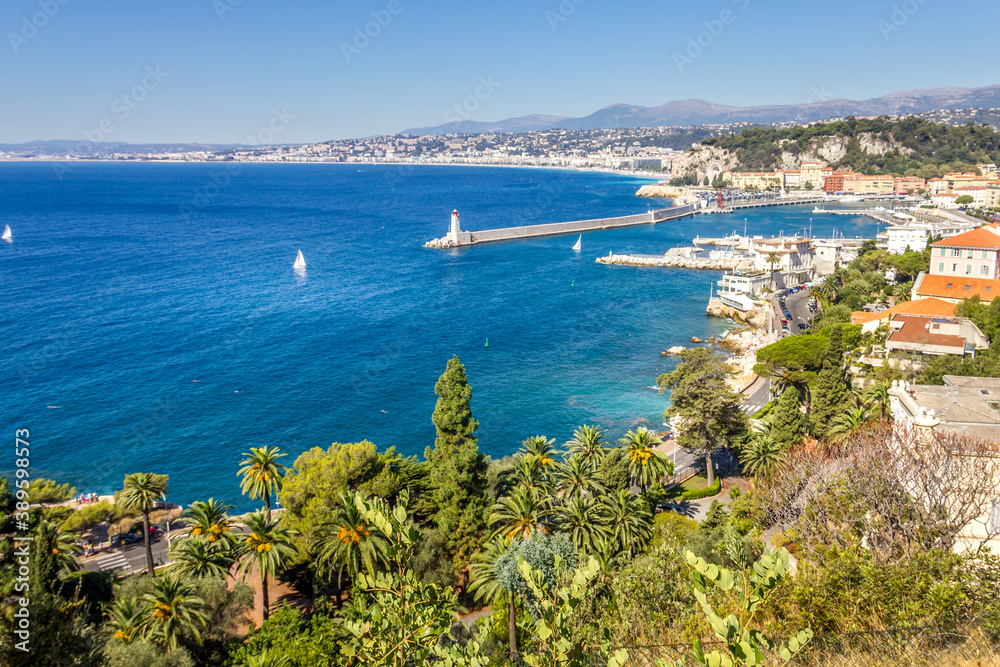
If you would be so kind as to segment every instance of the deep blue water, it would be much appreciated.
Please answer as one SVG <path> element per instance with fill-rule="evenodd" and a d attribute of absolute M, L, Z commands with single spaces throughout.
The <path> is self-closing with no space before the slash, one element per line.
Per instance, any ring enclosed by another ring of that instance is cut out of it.
<path fill-rule="evenodd" d="M 582 253 L 570 251 L 576 236 L 503 243 L 447 251 L 424 249 L 422 242 L 445 234 L 452 207 L 461 211 L 463 227 L 471 229 L 637 213 L 650 205 L 633 194 L 645 180 L 601 174 L 527 169 L 290 164 L 241 166 L 231 175 L 219 164 L 74 164 L 68 169 L 42 163 L 0 163 L 0 223 L 12 226 L 15 241 L 0 244 L 0 332 L 5 360 L 0 369 L 0 426 L 13 442 L 15 428 L 30 428 L 32 474 L 72 483 L 81 491 L 111 493 L 129 472 L 144 470 L 170 474 L 169 500 L 185 503 L 214 494 L 244 509 L 236 476 L 240 454 L 252 446 L 277 445 L 294 456 L 309 448 L 364 439 L 414 455 L 433 443 L 434 382 L 453 353 L 463 360 L 470 379 L 481 450 L 497 457 L 511 452 L 524 437 L 542 433 L 564 442 L 579 423 L 601 423 L 616 437 L 639 423 L 659 424 L 668 399 L 649 387 L 676 362 L 658 355 L 665 348 L 722 332 L 730 323 L 703 315 L 714 273 L 595 265 L 596 256 L 614 252 L 657 253 L 701 235 L 742 231 L 744 215 L 702 216 L 659 225 L 584 234 Z M 751 233 L 770 234 L 807 227 L 811 206 L 753 210 L 746 215 Z M 814 235 L 829 235 L 834 225 L 849 235 L 872 233 L 867 218 L 814 218 Z M 304 276 L 290 266 L 300 247 L 309 263 Z M 0 474 L 10 474 L 15 458 L 12 450 L 0 459 Z"/>

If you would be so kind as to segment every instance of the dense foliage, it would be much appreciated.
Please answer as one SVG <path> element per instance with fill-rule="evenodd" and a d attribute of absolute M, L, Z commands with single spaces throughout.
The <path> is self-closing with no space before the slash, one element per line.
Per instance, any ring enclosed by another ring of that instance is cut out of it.
<path fill-rule="evenodd" d="M 961 172 L 974 170 L 974 164 L 1000 162 L 1000 134 L 987 124 L 978 125 L 971 123 L 957 127 L 936 123 L 913 116 L 894 121 L 885 116 L 870 119 L 857 119 L 852 116 L 840 121 L 777 129 L 753 128 L 734 134 L 703 139 L 701 144 L 730 150 L 739 161 L 740 168 L 746 170 L 774 170 L 780 165 L 783 152 L 799 155 L 814 152 L 819 143 L 830 138 L 839 138 L 846 141 L 846 153 L 837 163 L 830 165 L 835 169 L 850 169 L 867 174 L 889 174 L 898 176 L 939 177 L 946 172 Z M 883 153 L 866 151 L 862 148 L 861 137 L 892 143 L 893 148 Z"/>

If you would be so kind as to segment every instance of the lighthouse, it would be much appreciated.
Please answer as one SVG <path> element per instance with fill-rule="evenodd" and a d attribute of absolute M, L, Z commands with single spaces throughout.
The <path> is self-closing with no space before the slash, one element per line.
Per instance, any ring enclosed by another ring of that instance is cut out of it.
<path fill-rule="evenodd" d="M 463 232 L 460 227 L 459 214 L 457 210 L 453 210 L 449 230 L 446 239 L 449 245 L 463 245 L 471 243 L 471 234 L 468 232 Z"/>

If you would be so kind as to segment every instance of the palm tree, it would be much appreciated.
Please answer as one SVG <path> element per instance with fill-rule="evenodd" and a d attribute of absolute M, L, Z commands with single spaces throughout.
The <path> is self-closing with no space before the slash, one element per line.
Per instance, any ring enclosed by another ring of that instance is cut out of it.
<path fill-rule="evenodd" d="M 597 426 L 583 425 L 576 429 L 572 437 L 566 444 L 567 453 L 571 455 L 577 454 L 586 460 L 594 470 L 598 469 L 607 451 L 604 440 L 605 432 Z"/>
<path fill-rule="evenodd" d="M 234 537 L 231 528 L 231 522 L 228 516 L 228 511 L 233 509 L 233 505 L 226 505 L 211 498 L 207 501 L 195 501 L 182 515 L 192 522 L 185 531 L 192 537 L 205 537 L 209 543 L 219 542 L 231 547 Z"/>
<path fill-rule="evenodd" d="M 352 496 L 341 495 L 339 504 L 332 519 L 325 522 L 320 530 L 320 536 L 316 545 L 318 568 L 321 575 L 337 571 L 337 601 L 344 571 L 353 580 L 361 570 L 373 575 L 377 565 L 383 561 L 387 544 L 384 538 L 377 533 L 373 533 Z"/>
<path fill-rule="evenodd" d="M 77 555 L 82 550 L 76 543 L 76 538 L 72 533 L 60 531 L 59 524 L 44 519 L 35 527 L 33 538 L 37 547 L 52 555 L 57 573 L 66 573 L 75 572 L 80 569 L 80 563 Z"/>
<path fill-rule="evenodd" d="M 270 650 L 266 650 L 258 656 L 252 655 L 246 657 L 245 667 L 286 667 L 290 662 L 291 658 L 286 655 L 280 655 Z"/>
<path fill-rule="evenodd" d="M 244 522 L 251 532 L 239 550 L 240 561 L 239 570 L 246 576 L 255 565 L 261 577 L 262 597 L 262 610 L 263 620 L 267 620 L 269 616 L 268 578 L 275 576 L 295 551 L 291 541 L 292 534 L 290 530 L 281 525 L 281 521 L 272 519 L 266 511 L 260 510 L 247 516 Z"/>
<path fill-rule="evenodd" d="M 548 495 L 551 489 L 551 484 L 544 470 L 539 463 L 537 458 L 519 454 L 514 458 L 514 467 L 502 473 L 502 482 L 501 487 L 506 493 L 520 486 L 537 490 L 544 495 Z"/>
<path fill-rule="evenodd" d="M 775 251 L 772 251 L 767 254 L 765 261 L 770 267 L 770 281 L 772 290 L 776 289 L 775 288 L 774 278 L 775 266 L 776 265 L 781 263 L 781 259 Z"/>
<path fill-rule="evenodd" d="M 140 635 L 144 624 L 145 609 L 141 602 L 135 597 L 116 597 L 109 612 L 109 621 L 106 627 L 112 633 L 113 637 L 122 643 L 127 644 Z"/>
<path fill-rule="evenodd" d="M 528 538 L 534 530 L 546 531 L 545 521 L 549 512 L 547 499 L 537 490 L 524 487 L 516 487 L 512 493 L 499 499 L 491 508 L 492 512 L 488 523 L 496 526 L 493 536 L 502 535 L 508 539 L 519 537 Z"/>
<path fill-rule="evenodd" d="M 493 569 L 497 559 L 505 553 L 510 542 L 500 537 L 494 537 L 483 546 L 482 550 L 473 555 L 470 567 L 470 574 L 473 580 L 468 589 L 469 592 L 474 594 L 475 599 L 491 604 L 504 594 L 505 590 L 497 579 Z"/>
<path fill-rule="evenodd" d="M 607 517 L 607 523 L 610 534 L 610 540 L 620 550 L 633 554 L 647 542 L 651 533 L 651 520 L 648 507 L 644 501 L 626 490 L 622 490 L 615 494 L 609 494 L 602 497 L 599 502 Z"/>
<path fill-rule="evenodd" d="M 154 473 L 133 473 L 125 477 L 123 490 L 117 502 L 125 510 L 136 509 L 141 511 L 143 516 L 144 538 L 147 566 L 147 570 L 151 577 L 155 577 L 154 565 L 150 541 L 150 523 L 149 514 L 156 500 L 165 494 L 168 486 L 169 480 L 168 476 Z"/>
<path fill-rule="evenodd" d="M 629 431 L 618 441 L 627 448 L 626 454 L 631 478 L 644 492 L 653 484 L 657 483 L 666 475 L 672 474 L 673 470 L 672 462 L 660 451 L 655 448 L 662 443 L 656 435 L 643 426 Z"/>
<path fill-rule="evenodd" d="M 557 482 L 556 489 L 560 499 L 564 501 L 570 498 L 581 496 L 595 497 L 605 493 L 606 489 L 596 469 L 580 454 L 573 454 L 565 463 L 560 465 L 557 471 Z"/>
<path fill-rule="evenodd" d="M 879 421 L 885 421 L 890 405 L 890 400 L 889 391 L 892 385 L 887 381 L 875 382 L 866 389 L 863 395 L 867 406 L 873 409 L 877 408 L 879 412 Z"/>
<path fill-rule="evenodd" d="M 269 520 L 271 516 L 271 495 L 276 493 L 281 489 L 282 475 L 286 467 L 277 463 L 277 459 L 286 456 L 277 446 L 266 446 L 262 448 L 251 448 L 249 453 L 243 453 L 244 459 L 240 462 L 241 467 L 237 474 L 242 476 L 241 485 L 241 491 L 251 499 L 264 498 L 265 507 Z"/>
<path fill-rule="evenodd" d="M 547 473 L 556 463 L 556 457 L 559 452 L 554 448 L 555 439 L 549 439 L 544 436 L 532 436 L 523 441 L 519 452 L 529 458 L 535 459 L 540 467 Z"/>
<path fill-rule="evenodd" d="M 833 274 L 825 278 L 818 289 L 819 293 L 829 301 L 835 300 L 841 288 L 841 282 L 837 275 Z"/>
<path fill-rule="evenodd" d="M 231 548 L 228 544 L 221 542 L 212 542 L 203 535 L 176 541 L 171 545 L 170 556 L 172 563 L 170 567 L 172 571 L 195 578 L 226 578 L 234 560 Z"/>
<path fill-rule="evenodd" d="M 155 581 L 153 591 L 142 596 L 148 615 L 143 624 L 143 636 L 154 640 L 165 646 L 169 651 L 177 648 L 178 637 L 188 634 L 201 644 L 200 628 L 206 624 L 209 607 L 202 599 L 196 596 L 194 588 L 188 581 L 172 572 Z"/>
<path fill-rule="evenodd" d="M 780 444 L 769 434 L 755 434 L 743 448 L 740 458 L 744 470 L 752 475 L 759 476 L 765 475 L 777 465 L 783 458 L 784 452 Z"/>
<path fill-rule="evenodd" d="M 834 440 L 843 440 L 870 421 L 870 416 L 868 410 L 863 406 L 856 406 L 838 416 L 833 422 L 829 431 Z"/>
<path fill-rule="evenodd" d="M 561 507 L 556 512 L 556 518 L 555 522 L 559 530 L 568 534 L 578 550 L 586 554 L 593 553 L 598 550 L 600 543 L 609 538 L 611 534 L 607 524 L 608 520 L 605 511 L 605 506 L 593 499 L 580 496 L 573 496 Z"/>

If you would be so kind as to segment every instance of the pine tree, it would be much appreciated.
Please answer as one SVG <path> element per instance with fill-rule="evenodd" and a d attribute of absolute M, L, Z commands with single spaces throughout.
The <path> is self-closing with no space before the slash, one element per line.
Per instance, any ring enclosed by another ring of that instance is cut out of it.
<path fill-rule="evenodd" d="M 773 439 L 784 448 L 801 443 L 803 439 L 805 417 L 800 408 L 800 398 L 798 389 L 790 384 L 779 397 L 772 422 L 771 434 Z"/>
<path fill-rule="evenodd" d="M 846 381 L 843 359 L 844 350 L 842 336 L 842 327 L 837 326 L 832 329 L 823 364 L 813 396 L 813 404 L 810 416 L 812 435 L 818 438 L 826 437 L 833 420 L 849 407 L 850 391 Z"/>
<path fill-rule="evenodd" d="M 472 394 L 464 368 L 457 356 L 453 356 L 435 386 L 435 392 L 439 397 L 432 418 L 436 428 L 437 437 L 433 448 L 428 447 L 424 455 L 428 461 L 428 486 L 434 521 L 440 532 L 446 539 L 446 548 L 458 573 L 467 570 L 471 557 L 485 538 L 490 501 L 488 495 L 487 464 L 484 456 L 479 452 L 475 435 L 479 423 L 472 416 L 470 403 Z"/>

